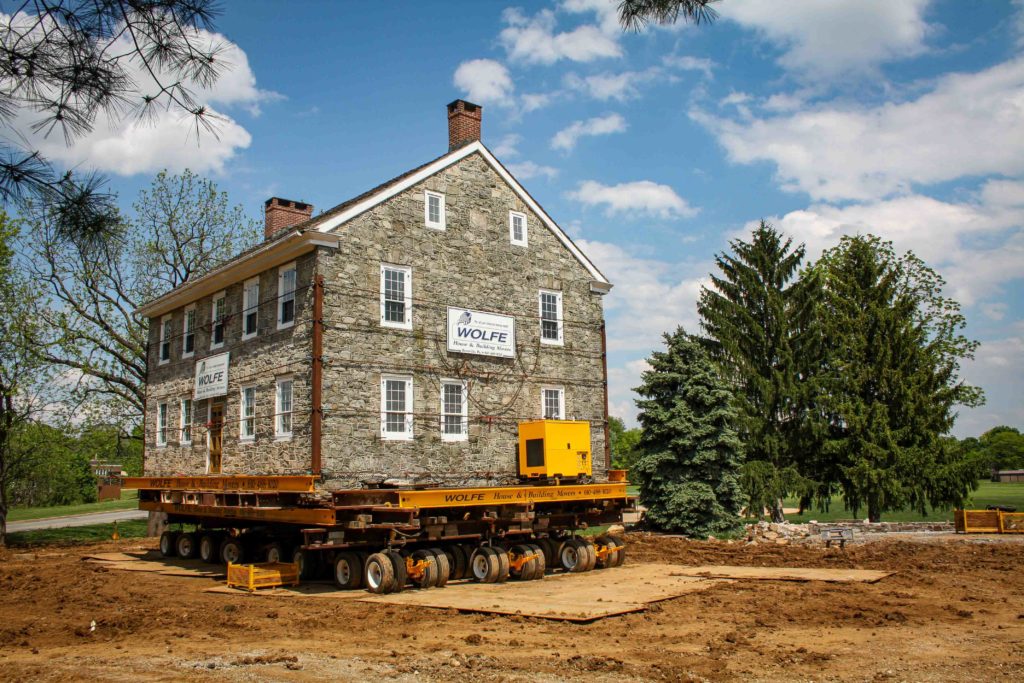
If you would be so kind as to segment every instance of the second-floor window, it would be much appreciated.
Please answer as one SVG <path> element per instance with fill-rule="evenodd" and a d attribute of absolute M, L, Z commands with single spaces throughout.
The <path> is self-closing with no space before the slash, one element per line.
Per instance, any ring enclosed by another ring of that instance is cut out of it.
<path fill-rule="evenodd" d="M 180 433 L 180 443 L 183 445 L 191 444 L 192 440 L 192 425 L 193 419 L 192 415 L 193 411 L 192 399 L 187 398 L 181 400 L 180 409 L 181 418 Z"/>
<path fill-rule="evenodd" d="M 560 387 L 546 387 L 542 389 L 541 403 L 542 401 L 542 415 L 544 419 L 557 420 L 564 419 L 564 388 Z"/>
<path fill-rule="evenodd" d="M 413 438 L 413 387 L 412 378 L 408 376 L 383 376 L 381 380 L 381 437 L 385 440 L 409 440 Z"/>
<path fill-rule="evenodd" d="M 425 223 L 427 227 L 442 230 L 446 229 L 445 204 L 445 198 L 443 194 L 429 191 L 425 191 Z"/>
<path fill-rule="evenodd" d="M 214 296 L 212 303 L 211 318 L 211 349 L 215 349 L 223 347 L 225 341 L 226 311 L 226 293 L 222 292 Z"/>
<path fill-rule="evenodd" d="M 278 278 L 278 330 L 294 324 L 295 312 L 296 270 L 295 264 L 291 264 L 281 267 Z"/>
<path fill-rule="evenodd" d="M 195 338 L 196 310 L 195 305 L 190 305 L 185 309 L 184 316 L 182 358 L 193 357 L 195 349 Z"/>
<path fill-rule="evenodd" d="M 380 318 L 382 326 L 412 329 L 412 312 L 411 285 L 412 273 L 411 268 L 407 267 L 382 264 L 381 271 Z"/>
<path fill-rule="evenodd" d="M 278 378 L 276 389 L 276 436 L 279 438 L 290 438 L 292 434 L 293 424 L 293 381 L 289 376 L 288 378 Z"/>
<path fill-rule="evenodd" d="M 252 278 L 244 283 L 243 290 L 243 309 L 242 336 L 243 340 L 252 338 L 256 336 L 258 327 L 259 291 L 259 278 Z"/>
<path fill-rule="evenodd" d="M 162 364 L 169 362 L 171 353 L 172 322 L 171 316 L 167 315 L 162 318 L 160 324 L 159 359 L 159 363 Z"/>
<path fill-rule="evenodd" d="M 255 396 L 256 392 L 255 387 L 245 387 L 241 389 L 240 420 L 240 438 L 243 440 L 254 440 L 256 431 L 255 404 Z"/>
<path fill-rule="evenodd" d="M 467 439 L 468 429 L 468 408 L 465 382 L 444 380 L 441 384 L 441 432 L 442 440 L 449 441 L 458 441 Z"/>
<path fill-rule="evenodd" d="M 541 325 L 541 343 L 561 345 L 563 341 L 562 298 L 561 292 L 541 290 L 539 294 L 539 310 Z"/>
<path fill-rule="evenodd" d="M 168 434 L 168 403 L 160 403 L 157 407 L 156 440 L 157 446 L 166 446 Z"/>

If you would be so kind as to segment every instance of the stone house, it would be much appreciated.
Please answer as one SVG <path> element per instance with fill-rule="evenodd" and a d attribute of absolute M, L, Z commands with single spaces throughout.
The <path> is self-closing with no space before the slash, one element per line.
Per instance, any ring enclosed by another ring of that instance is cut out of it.
<path fill-rule="evenodd" d="M 310 205 L 271 197 L 265 204 L 266 240 L 230 261 L 144 305 L 139 311 L 150 319 L 144 474 L 319 474 L 326 488 L 357 486 L 369 482 L 434 483 L 452 485 L 513 483 L 517 478 L 517 423 L 533 418 L 574 419 L 590 421 L 595 480 L 603 480 L 607 466 L 607 393 L 602 298 L 612 285 L 480 141 L 482 108 L 459 99 L 448 105 L 449 152 L 314 217 Z"/>

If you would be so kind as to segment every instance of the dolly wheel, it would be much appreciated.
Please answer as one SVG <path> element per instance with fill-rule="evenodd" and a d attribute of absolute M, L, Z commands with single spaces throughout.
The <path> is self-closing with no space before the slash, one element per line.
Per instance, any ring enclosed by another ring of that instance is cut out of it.
<path fill-rule="evenodd" d="M 510 573 L 510 558 L 507 550 L 498 546 L 495 550 L 498 556 L 499 566 L 499 573 L 497 582 L 502 583 L 508 580 Z"/>
<path fill-rule="evenodd" d="M 554 571 L 560 567 L 559 558 L 562 542 L 550 537 L 537 539 L 537 543 L 543 550 L 545 557 L 545 566 L 546 570 Z"/>
<path fill-rule="evenodd" d="M 568 540 L 563 544 L 559 554 L 559 559 L 560 565 L 565 572 L 577 573 L 585 571 L 590 558 L 589 553 L 586 549 L 587 544 L 582 540 L 573 538 Z"/>
<path fill-rule="evenodd" d="M 500 562 L 498 558 L 498 553 L 494 548 L 483 546 L 476 549 L 473 554 L 470 561 L 470 573 L 473 579 L 482 583 L 493 583 L 497 582 L 500 570 Z"/>
<path fill-rule="evenodd" d="M 599 568 L 607 568 L 620 566 L 624 558 L 624 550 L 623 543 L 615 538 L 606 537 L 598 540 L 597 546 L 598 554 L 596 566 Z"/>
<path fill-rule="evenodd" d="M 408 583 L 408 576 L 406 567 L 405 558 L 398 552 L 394 550 L 386 551 L 392 562 L 395 579 L 395 583 L 394 592 L 402 592 Z"/>
<path fill-rule="evenodd" d="M 216 534 L 207 533 L 202 535 L 199 542 L 199 557 L 203 562 L 214 564 L 219 563 L 220 559 L 219 553 L 220 539 Z"/>
<path fill-rule="evenodd" d="M 472 547 L 462 544 L 458 544 L 451 547 L 455 560 L 452 569 L 450 579 L 457 580 L 468 578 L 470 575 L 470 561 L 473 551 Z"/>
<path fill-rule="evenodd" d="M 538 556 L 534 562 L 535 570 L 531 580 L 543 579 L 545 575 L 546 562 L 545 558 L 545 554 L 542 547 L 538 544 L 527 544 L 527 547 Z"/>
<path fill-rule="evenodd" d="M 355 553 L 347 552 L 341 552 L 336 555 L 334 559 L 334 567 L 333 576 L 335 584 L 342 589 L 355 589 L 360 587 L 363 581 L 363 568 L 359 557 Z"/>
<path fill-rule="evenodd" d="M 316 577 L 318 570 L 318 553 L 308 551 L 298 547 L 292 552 L 292 563 L 299 565 L 299 576 L 301 580 L 310 580 Z"/>
<path fill-rule="evenodd" d="M 264 554 L 265 562 L 270 563 L 277 563 L 282 561 L 285 556 L 284 548 L 280 542 L 274 541 L 264 547 Z"/>
<path fill-rule="evenodd" d="M 244 547 L 239 539 L 231 538 L 225 541 L 221 547 L 221 557 L 224 564 L 242 564 L 245 556 L 245 552 Z"/>
<path fill-rule="evenodd" d="M 175 544 L 175 548 L 178 556 L 185 559 L 190 559 L 196 556 L 198 548 L 195 535 L 191 533 L 182 533 L 177 538 Z"/>
<path fill-rule="evenodd" d="M 395 588 L 395 578 L 393 565 L 389 555 L 383 552 L 371 554 L 367 559 L 364 570 L 365 586 L 369 592 L 380 594 L 393 592 Z"/>
<path fill-rule="evenodd" d="M 510 578 L 526 581 L 533 580 L 539 561 L 543 556 L 541 552 L 537 558 L 538 551 L 534 550 L 530 545 L 520 544 L 512 547 L 509 554 L 510 558 Z"/>
<path fill-rule="evenodd" d="M 626 549 L 625 542 L 620 539 L 614 539 L 618 546 L 616 551 L 613 556 L 614 564 L 611 564 L 612 567 L 618 567 L 624 564 L 626 556 Z"/>
<path fill-rule="evenodd" d="M 439 568 L 436 556 L 430 549 L 420 549 L 413 552 L 406 560 L 407 573 L 412 583 L 420 588 L 429 588 L 437 586 L 439 577 Z"/>
<path fill-rule="evenodd" d="M 160 537 L 159 547 L 161 555 L 165 557 L 174 557 L 176 554 L 176 541 L 178 533 L 170 530 L 165 530 Z"/>
<path fill-rule="evenodd" d="M 447 583 L 451 574 L 451 562 L 446 552 L 439 548 L 434 547 L 427 550 L 432 553 L 436 560 L 436 564 L 438 571 L 438 575 L 436 587 L 444 587 Z"/>
<path fill-rule="evenodd" d="M 582 541 L 583 544 L 581 552 L 581 556 L 585 554 L 586 560 L 586 567 L 579 571 L 590 571 L 595 568 L 597 560 L 596 547 L 591 543 L 586 541 Z"/>

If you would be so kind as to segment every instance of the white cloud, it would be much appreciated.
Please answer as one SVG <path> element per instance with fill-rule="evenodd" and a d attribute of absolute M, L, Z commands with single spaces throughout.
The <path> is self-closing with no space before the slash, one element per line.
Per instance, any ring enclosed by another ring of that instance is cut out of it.
<path fill-rule="evenodd" d="M 25 137 L 25 142 L 48 159 L 67 166 L 125 175 L 155 172 L 165 168 L 175 172 L 188 168 L 198 172 L 222 172 L 227 162 L 251 144 L 251 134 L 224 110 L 240 106 L 254 116 L 259 115 L 261 104 L 284 99 L 280 94 L 259 89 L 245 52 L 219 34 L 201 31 L 196 34 L 197 44 L 217 44 L 223 47 L 222 58 L 227 68 L 215 84 L 208 89 L 186 80 L 198 102 L 206 103 L 215 125 L 215 134 L 196 128 L 194 117 L 174 111 L 160 110 L 149 120 L 123 119 L 101 112 L 97 116 L 92 130 L 67 145 L 62 135 L 56 131 L 48 137 L 31 131 L 31 126 L 40 116 L 29 109 L 20 109 L 15 116 L 11 127 Z M 126 68 L 142 92 L 155 92 L 155 80 L 134 61 Z M 114 43 L 113 51 L 128 52 L 131 48 L 125 36 Z"/>
<path fill-rule="evenodd" d="M 524 161 L 517 163 L 508 165 L 507 168 L 516 178 L 522 181 L 537 177 L 543 177 L 550 180 L 558 175 L 558 169 L 548 166 L 537 164 L 531 161 Z"/>
<path fill-rule="evenodd" d="M 639 96 L 638 86 L 651 82 L 659 78 L 663 73 L 660 69 L 654 67 L 643 71 L 629 71 L 617 73 L 606 72 L 584 77 L 571 73 L 566 75 L 564 81 L 568 88 L 584 93 L 593 98 L 603 101 L 613 99 L 619 101 L 625 101 Z"/>
<path fill-rule="evenodd" d="M 601 31 L 609 35 L 616 35 L 623 31 L 618 19 L 618 6 L 621 0 L 564 0 L 559 8 L 570 13 L 581 13 L 594 12 L 596 16 Z"/>
<path fill-rule="evenodd" d="M 511 96 L 514 90 L 514 83 L 505 66 L 495 60 L 485 59 L 476 59 L 463 62 L 457 67 L 453 77 L 453 82 L 455 86 L 464 92 L 467 98 L 477 104 L 488 105 L 507 106 L 511 104 Z"/>
<path fill-rule="evenodd" d="M 714 62 L 707 58 L 699 58 L 691 56 L 670 55 L 663 58 L 662 62 L 667 66 L 681 70 L 688 71 L 700 71 L 705 77 L 709 79 L 713 78 L 712 70 L 714 66 Z"/>
<path fill-rule="evenodd" d="M 1004 319 L 1008 310 L 1008 305 L 1005 303 L 998 302 L 983 304 L 980 307 L 984 315 L 994 321 L 1000 321 Z"/>
<path fill-rule="evenodd" d="M 662 219 L 687 218 L 696 215 L 699 211 L 678 195 L 671 187 L 646 180 L 623 183 L 612 186 L 607 186 L 591 179 L 580 183 L 576 190 L 568 193 L 568 197 L 588 206 L 604 206 L 607 215 L 624 214 L 647 215 Z"/>
<path fill-rule="evenodd" d="M 695 109 L 689 115 L 715 133 L 732 161 L 743 163 L 767 161 L 774 163 L 784 190 L 806 192 L 814 199 L 873 199 L 891 194 L 909 192 L 914 185 L 926 185 L 974 175 L 1001 174 L 1014 176 L 1024 172 L 1024 59 L 1019 58 L 977 73 L 949 74 L 939 79 L 933 90 L 912 101 L 869 107 L 832 103 L 790 115 L 736 121 Z"/>
<path fill-rule="evenodd" d="M 870 72 L 883 62 L 919 55 L 925 51 L 929 27 L 923 17 L 930 0 L 788 0 L 782 8 L 776 0 L 731 0 L 720 7 L 722 19 L 734 21 L 746 28 L 756 31 L 782 51 L 777 63 L 784 68 L 807 78 L 826 79 L 845 73 Z"/>
<path fill-rule="evenodd" d="M 955 430 L 961 436 L 976 436 L 999 424 L 1018 426 L 1024 425 L 1024 405 L 1020 400 L 1020 387 L 1024 382 L 1024 337 L 1019 333 L 1020 327 L 1018 323 L 1018 334 L 982 342 L 974 360 L 965 362 L 963 366 L 963 377 L 969 383 L 983 388 L 986 393 L 986 404 L 983 408 L 970 410 L 962 409 Z"/>
<path fill-rule="evenodd" d="M 622 51 L 615 36 L 607 34 L 595 25 L 584 24 L 570 31 L 555 33 L 556 19 L 551 10 L 543 10 L 529 18 L 516 8 L 508 8 L 503 14 L 503 19 L 507 26 L 499 35 L 499 40 L 511 60 L 524 63 L 549 65 L 564 59 L 576 62 L 590 62 L 597 59 L 621 57 Z"/>
<path fill-rule="evenodd" d="M 518 134 L 507 134 L 500 139 L 492 151 L 498 157 L 510 157 L 518 155 L 518 144 L 522 141 L 522 136 Z"/>
<path fill-rule="evenodd" d="M 558 150 L 569 151 L 573 149 L 581 137 L 590 136 L 596 136 L 624 132 L 627 127 L 626 121 L 621 115 L 613 113 L 602 117 L 597 117 L 582 121 L 576 121 L 554 135 L 551 141 L 551 148 Z"/>
<path fill-rule="evenodd" d="M 549 105 L 556 95 L 555 93 L 527 93 L 518 98 L 521 113 L 528 113 Z"/>

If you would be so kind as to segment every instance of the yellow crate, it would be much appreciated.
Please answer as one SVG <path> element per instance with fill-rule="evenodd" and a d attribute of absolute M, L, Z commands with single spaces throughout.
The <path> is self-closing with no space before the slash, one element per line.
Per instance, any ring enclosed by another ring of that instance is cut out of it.
<path fill-rule="evenodd" d="M 518 461 L 519 475 L 524 478 L 574 478 L 592 475 L 590 422 L 565 420 L 538 420 L 519 423 Z"/>
<path fill-rule="evenodd" d="M 232 587 L 242 588 L 252 592 L 259 588 L 268 588 L 286 585 L 294 586 L 299 585 L 299 563 L 278 563 L 242 564 L 228 564 L 227 577 L 227 586 Z"/>
<path fill-rule="evenodd" d="M 954 510 L 955 531 L 962 533 L 1024 533 L 1024 513 L 1012 513 L 995 510 Z"/>

